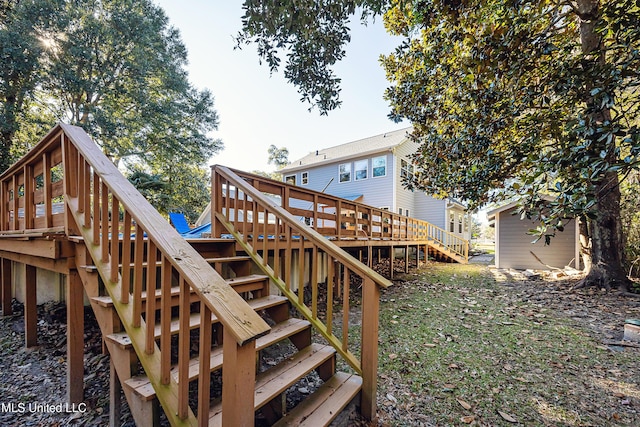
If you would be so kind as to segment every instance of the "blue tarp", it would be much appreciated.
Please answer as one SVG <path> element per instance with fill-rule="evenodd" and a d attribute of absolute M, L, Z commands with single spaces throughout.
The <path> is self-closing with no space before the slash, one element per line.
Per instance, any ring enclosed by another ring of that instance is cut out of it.
<path fill-rule="evenodd" d="M 181 232 L 179 231 L 181 235 L 185 238 L 198 238 L 202 237 L 202 233 L 210 233 L 211 231 L 211 223 L 207 223 L 185 232 Z"/>

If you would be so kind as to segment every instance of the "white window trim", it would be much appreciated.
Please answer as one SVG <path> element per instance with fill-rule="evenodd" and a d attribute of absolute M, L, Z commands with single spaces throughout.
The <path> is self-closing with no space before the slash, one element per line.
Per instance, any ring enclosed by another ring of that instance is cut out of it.
<path fill-rule="evenodd" d="M 301 185 L 308 185 L 309 183 L 309 172 L 307 171 L 303 172 L 301 172 Z M 306 183 L 305 180 L 305 175 L 306 177 Z"/>
<path fill-rule="evenodd" d="M 381 156 L 377 156 L 372 158 L 372 162 L 371 175 L 372 178 L 382 178 L 387 176 L 388 164 L 387 157 L 388 156 L 385 155 Z M 374 173 L 375 168 L 376 168 L 374 164 L 375 159 L 377 159 L 380 158 L 384 159 L 384 174 L 382 175 L 375 176 Z"/>
<path fill-rule="evenodd" d="M 297 178 L 296 174 L 292 174 L 290 175 L 286 175 L 284 178 L 284 182 L 288 184 L 291 184 L 288 179 L 292 177 L 294 182 L 293 183 L 292 185 L 296 185 L 297 179 Z"/>
<path fill-rule="evenodd" d="M 353 174 L 352 168 L 352 164 L 350 163 L 343 163 L 338 165 L 338 183 L 344 183 L 351 182 L 352 180 L 352 172 Z M 342 175 L 341 170 L 341 166 L 344 166 L 342 165 L 347 165 L 349 170 L 349 179 L 344 181 L 342 181 L 341 176 Z"/>
<path fill-rule="evenodd" d="M 368 159 L 362 159 L 364 160 L 360 160 L 354 161 L 353 173 L 353 177 L 354 181 L 359 181 L 366 180 L 368 177 Z M 362 164 L 362 163 L 366 164 L 364 169 L 365 173 L 365 177 L 363 178 L 358 178 L 358 170 L 362 170 L 363 169 L 358 169 L 357 166 L 358 163 Z"/>

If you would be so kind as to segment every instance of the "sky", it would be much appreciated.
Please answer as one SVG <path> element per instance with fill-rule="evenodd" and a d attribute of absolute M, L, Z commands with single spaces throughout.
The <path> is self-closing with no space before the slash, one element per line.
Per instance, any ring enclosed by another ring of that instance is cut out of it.
<path fill-rule="evenodd" d="M 392 52 L 400 41 L 386 34 L 380 18 L 364 28 L 357 17 L 351 22 L 352 39 L 347 48 L 347 57 L 335 68 L 342 81 L 341 108 L 321 117 L 317 109 L 308 112 L 310 105 L 302 102 L 295 86 L 286 82 L 281 72 L 271 75 L 266 65 L 261 65 L 254 45 L 246 46 L 241 50 L 235 49 L 233 37 L 241 30 L 242 1 L 180 0 L 156 0 L 157 4 L 165 10 L 171 25 L 179 30 L 189 55 L 188 69 L 191 83 L 199 89 L 209 89 L 215 98 L 215 106 L 220 118 L 219 129 L 211 135 L 224 141 L 224 150 L 211 159 L 210 164 L 219 164 L 246 171 L 260 170 L 270 172 L 276 167 L 267 163 L 269 145 L 289 149 L 289 160 L 294 161 L 313 151 L 407 127 L 409 122 L 394 123 L 387 118 L 390 109 L 382 95 L 388 83 L 378 60 L 380 54 Z"/>

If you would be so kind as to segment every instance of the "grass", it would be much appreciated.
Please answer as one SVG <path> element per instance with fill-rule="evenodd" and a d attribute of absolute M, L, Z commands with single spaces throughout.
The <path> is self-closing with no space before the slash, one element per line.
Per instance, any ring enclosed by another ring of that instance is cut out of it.
<path fill-rule="evenodd" d="M 434 265 L 382 294 L 380 318 L 379 384 L 378 399 L 382 423 L 386 425 L 416 425 L 425 424 L 448 425 L 640 425 L 640 414 L 631 407 L 640 402 L 640 379 L 637 375 L 638 349 L 614 352 L 594 340 L 587 332 L 576 327 L 575 322 L 558 315 L 547 306 L 517 296 L 493 279 L 482 266 Z"/>

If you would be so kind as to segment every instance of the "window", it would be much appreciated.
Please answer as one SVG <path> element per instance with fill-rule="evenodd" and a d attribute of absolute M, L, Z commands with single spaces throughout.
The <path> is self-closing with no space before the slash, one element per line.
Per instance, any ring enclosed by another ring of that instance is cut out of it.
<path fill-rule="evenodd" d="M 460 212 L 458 215 L 458 231 L 461 235 L 463 231 L 463 216 Z"/>
<path fill-rule="evenodd" d="M 368 161 L 366 160 L 359 160 L 354 163 L 354 168 L 355 180 L 362 180 L 367 178 L 368 166 Z"/>
<path fill-rule="evenodd" d="M 339 182 L 347 182 L 351 181 L 351 164 L 348 163 L 339 165 Z"/>
<path fill-rule="evenodd" d="M 403 159 L 401 159 L 401 177 L 410 180 L 412 180 L 414 175 L 414 168 L 413 164 L 412 164 L 407 161 Z"/>
<path fill-rule="evenodd" d="M 405 214 L 408 218 L 410 215 L 409 208 L 408 210 L 407 208 Z"/>
<path fill-rule="evenodd" d="M 374 157 L 372 160 L 372 175 L 375 179 L 375 177 L 379 177 L 386 176 L 386 156 L 381 156 L 379 157 Z"/>
<path fill-rule="evenodd" d="M 403 215 L 403 208 L 399 208 L 398 211 L 399 215 Z"/>
<path fill-rule="evenodd" d="M 455 215 L 453 212 L 449 214 L 449 232 L 454 233 L 455 229 Z"/>
<path fill-rule="evenodd" d="M 287 175 L 289 176 L 285 176 L 285 183 L 293 185 L 297 184 L 296 183 L 296 175 Z"/>
<path fill-rule="evenodd" d="M 307 185 L 309 182 L 309 173 L 307 172 L 302 172 L 301 177 L 301 184 L 303 185 Z"/>

